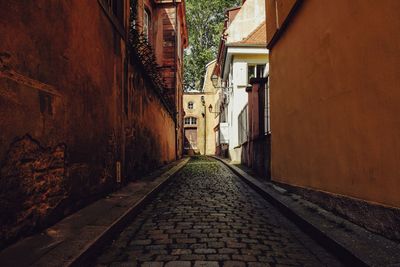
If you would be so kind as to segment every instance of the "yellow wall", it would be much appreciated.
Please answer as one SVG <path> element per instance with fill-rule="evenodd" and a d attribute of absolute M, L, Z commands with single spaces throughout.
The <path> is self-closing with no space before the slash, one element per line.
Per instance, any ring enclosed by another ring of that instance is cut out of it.
<path fill-rule="evenodd" d="M 216 89 L 212 86 L 211 79 L 211 75 L 215 65 L 215 61 L 207 66 L 207 71 L 205 77 L 203 89 L 204 92 L 190 92 L 184 93 L 183 98 L 183 106 L 185 113 L 185 117 L 197 117 L 197 146 L 199 154 L 204 154 L 204 143 L 206 139 L 206 155 L 214 155 L 216 147 L 215 133 L 214 129 L 218 123 L 218 118 L 216 113 L 210 113 L 208 108 L 211 104 L 213 108 L 212 112 L 217 112 L 215 103 L 217 102 L 218 95 Z M 188 109 L 188 104 L 190 101 L 194 102 L 194 109 Z M 204 96 L 205 102 L 205 106 L 202 105 L 201 100 L 201 96 Z M 203 117 L 202 113 L 205 113 L 205 117 Z"/>
<path fill-rule="evenodd" d="M 271 119 L 272 133 L 272 178 L 277 181 L 317 189 L 396 207 L 400 207 L 400 15 L 400 0 L 335 0 L 305 0 L 290 25 L 272 49 L 270 56 Z"/>

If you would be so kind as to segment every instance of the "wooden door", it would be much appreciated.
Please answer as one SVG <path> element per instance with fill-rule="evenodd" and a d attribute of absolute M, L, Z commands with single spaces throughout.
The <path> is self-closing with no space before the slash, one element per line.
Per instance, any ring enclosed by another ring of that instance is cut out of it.
<path fill-rule="evenodd" d="M 185 149 L 197 149 L 197 128 L 186 128 L 185 131 Z"/>

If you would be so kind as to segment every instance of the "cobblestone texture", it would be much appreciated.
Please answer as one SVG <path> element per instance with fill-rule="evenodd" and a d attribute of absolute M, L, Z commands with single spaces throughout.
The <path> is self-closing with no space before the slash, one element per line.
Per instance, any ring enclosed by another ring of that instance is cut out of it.
<path fill-rule="evenodd" d="M 181 267 L 254 266 L 340 266 L 339 262 L 314 242 L 278 212 L 275 208 L 242 182 L 220 163 L 214 160 L 200 157 L 191 160 L 164 190 L 121 234 L 113 243 L 97 260 L 97 266 L 154 266 Z"/>

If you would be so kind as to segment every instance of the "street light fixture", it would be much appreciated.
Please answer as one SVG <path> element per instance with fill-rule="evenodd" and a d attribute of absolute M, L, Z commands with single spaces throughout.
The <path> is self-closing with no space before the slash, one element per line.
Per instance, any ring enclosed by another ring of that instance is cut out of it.
<path fill-rule="evenodd" d="M 228 91 L 232 90 L 232 87 L 228 86 L 226 86 L 225 82 L 221 84 L 223 86 L 218 86 L 219 78 L 216 74 L 213 74 L 211 77 L 212 84 L 215 89 L 221 89 L 225 92 L 230 92 Z"/>
<path fill-rule="evenodd" d="M 212 109 L 213 111 L 213 106 L 210 104 L 208 107 L 209 113 L 218 114 L 220 114 L 220 112 L 213 112 Z"/>

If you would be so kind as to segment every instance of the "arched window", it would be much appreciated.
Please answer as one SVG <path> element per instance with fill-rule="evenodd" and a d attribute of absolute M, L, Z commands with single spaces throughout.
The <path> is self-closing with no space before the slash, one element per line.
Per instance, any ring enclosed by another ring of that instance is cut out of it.
<path fill-rule="evenodd" d="M 186 117 L 184 120 L 184 124 L 187 125 L 197 125 L 197 118 L 193 117 Z"/>
<path fill-rule="evenodd" d="M 189 103 L 188 101 L 188 109 L 194 109 L 194 104 L 191 100 Z"/>

